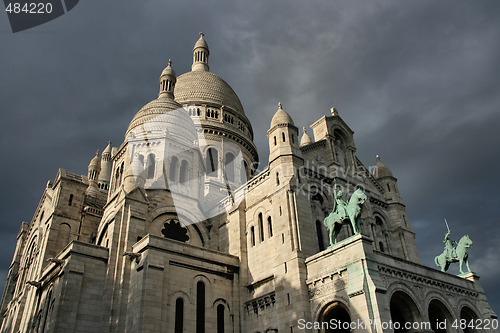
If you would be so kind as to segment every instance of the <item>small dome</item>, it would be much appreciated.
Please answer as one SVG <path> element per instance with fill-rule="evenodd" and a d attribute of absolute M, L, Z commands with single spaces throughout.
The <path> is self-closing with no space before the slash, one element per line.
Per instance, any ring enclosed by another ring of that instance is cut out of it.
<path fill-rule="evenodd" d="M 377 162 L 376 166 L 373 171 L 373 176 L 377 179 L 379 179 L 385 177 L 393 177 L 393 175 L 390 169 L 383 163 L 382 163 L 379 155 L 377 155 Z"/>
<path fill-rule="evenodd" d="M 200 37 L 195 44 L 193 50 L 194 50 L 201 47 L 202 48 L 204 48 L 208 50 L 208 45 L 205 39 L 203 38 L 204 34 L 202 33 L 200 33 Z"/>
<path fill-rule="evenodd" d="M 90 161 L 88 169 L 91 170 L 91 169 L 96 170 L 100 170 L 101 165 L 101 161 L 99 157 L 99 150 L 97 150 L 95 157 Z"/>
<path fill-rule="evenodd" d="M 303 127 L 303 135 L 300 142 L 300 146 L 304 146 L 312 143 L 312 141 L 311 137 L 307 134 L 306 129 L 307 128 Z"/>
<path fill-rule="evenodd" d="M 282 104 L 280 102 L 278 105 L 278 109 L 274 116 L 273 117 L 271 123 L 271 128 L 279 124 L 289 124 L 294 125 L 294 123 L 292 119 L 289 114 L 285 112 L 282 108 Z"/>
<path fill-rule="evenodd" d="M 176 73 L 175 72 L 172 68 L 171 66 L 172 62 L 171 59 L 169 59 L 167 67 L 163 70 L 160 77 L 167 76 L 173 76 L 174 78 L 176 77 Z"/>

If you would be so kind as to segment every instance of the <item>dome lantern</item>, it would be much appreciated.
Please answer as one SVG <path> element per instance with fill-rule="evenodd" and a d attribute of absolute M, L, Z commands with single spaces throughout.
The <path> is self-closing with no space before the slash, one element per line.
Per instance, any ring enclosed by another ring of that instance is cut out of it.
<path fill-rule="evenodd" d="M 176 81 L 176 74 L 174 70 L 173 70 L 171 66 L 172 62 L 171 59 L 169 59 L 167 67 L 164 69 L 160 77 L 160 87 L 159 98 L 168 98 L 173 99 L 174 97 L 174 89 Z"/>
<path fill-rule="evenodd" d="M 193 49 L 193 58 L 192 71 L 209 71 L 208 59 L 209 57 L 209 50 L 208 45 L 203 36 L 204 36 L 203 32 L 200 32 L 200 37 L 196 43 Z"/>

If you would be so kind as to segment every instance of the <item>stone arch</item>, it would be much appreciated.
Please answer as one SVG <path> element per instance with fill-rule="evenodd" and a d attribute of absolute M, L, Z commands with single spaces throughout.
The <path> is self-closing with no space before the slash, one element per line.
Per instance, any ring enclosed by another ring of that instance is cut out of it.
<path fill-rule="evenodd" d="M 391 319 L 393 323 L 399 323 L 399 328 L 394 330 L 396 332 L 409 332 L 410 330 L 405 328 L 406 323 L 418 323 L 422 322 L 422 318 L 421 313 L 414 298 L 411 297 L 407 292 L 400 289 L 396 289 L 392 294 L 390 298 L 389 304 Z"/>
<path fill-rule="evenodd" d="M 215 308 L 218 306 L 216 305 L 223 304 L 225 306 L 228 311 L 230 311 L 230 306 L 228 302 L 224 299 L 222 298 L 218 298 L 214 300 L 212 304 L 212 307 Z"/>
<path fill-rule="evenodd" d="M 190 237 L 189 244 L 202 247 L 209 247 L 209 239 L 208 231 L 204 225 L 200 222 L 194 223 L 191 221 L 197 221 L 196 215 L 184 209 L 176 208 L 172 206 L 162 206 L 155 209 L 148 214 L 147 220 L 150 221 L 147 225 L 146 229 L 146 233 L 162 237 L 161 231 L 164 224 L 167 220 L 166 218 L 160 218 L 164 215 L 168 216 L 169 214 L 174 219 L 176 218 L 180 222 L 182 227 L 187 228 Z M 190 238 L 192 234 L 194 237 Z"/>
<path fill-rule="evenodd" d="M 193 301 L 194 304 L 196 297 L 196 295 L 197 283 L 201 281 L 205 284 L 205 287 L 207 304 L 213 303 L 211 300 L 213 299 L 212 294 L 211 282 L 209 278 L 206 275 L 202 274 L 199 274 L 195 275 L 192 281 L 191 289 L 191 293 Z"/>
<path fill-rule="evenodd" d="M 344 325 L 349 325 L 351 322 L 351 315 L 348 307 L 343 303 L 338 301 L 334 301 L 324 305 L 318 315 L 317 320 L 323 328 L 318 331 L 322 333 L 339 332 L 350 332 L 350 329 L 345 327 Z M 335 320 L 339 325 L 341 329 L 335 329 L 331 327 L 327 328 L 323 327 L 323 323 L 331 323 L 332 320 Z"/>
<path fill-rule="evenodd" d="M 459 309 L 459 320 L 465 320 L 465 323 L 467 327 L 463 329 L 464 333 L 473 333 L 480 332 L 473 326 L 475 325 L 469 325 L 469 323 L 475 324 L 476 320 L 480 318 L 478 314 L 477 315 L 478 312 L 474 307 L 467 303 L 466 305 L 462 305 Z"/>
<path fill-rule="evenodd" d="M 186 303 L 193 304 L 193 301 L 191 296 L 186 292 L 182 290 L 177 290 L 170 295 L 170 302 L 171 304 L 175 304 L 175 302 L 178 298 L 182 298 L 185 302 Z"/>
<path fill-rule="evenodd" d="M 450 311 L 450 307 L 446 305 L 444 301 L 440 298 L 432 297 L 427 304 L 427 312 L 430 324 L 433 331 L 437 333 L 442 332 L 452 332 L 451 326 L 453 322 L 453 318 L 452 311 Z M 441 323 L 446 322 L 446 325 Z M 442 328 L 445 326 L 447 328 Z"/>

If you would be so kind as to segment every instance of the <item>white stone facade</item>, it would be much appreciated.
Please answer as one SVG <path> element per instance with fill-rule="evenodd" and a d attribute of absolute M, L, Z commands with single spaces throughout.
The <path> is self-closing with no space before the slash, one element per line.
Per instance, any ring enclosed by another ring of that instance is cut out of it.
<path fill-rule="evenodd" d="M 270 151 L 268 166 L 256 175 L 257 151 L 253 142 L 253 130 L 237 96 L 227 83 L 209 71 L 207 44 L 202 35 L 194 46 L 192 71 L 177 77 L 170 63 L 161 74 L 159 97 L 142 108 L 131 121 L 123 143 L 118 147 L 107 146 L 100 160 L 97 156 L 90 163 L 88 176 L 81 176 L 60 169 L 54 182 L 49 182 L 31 222 L 22 224 L 1 304 L 2 325 L 0 332 L 246 332 L 335 332 L 323 324 L 336 319 L 345 322 L 431 322 L 431 326 L 406 330 L 417 332 L 439 331 L 434 323 L 448 320 L 447 332 L 476 331 L 451 328 L 454 319 L 496 319 L 477 277 L 472 273 L 457 277 L 420 264 L 413 231 L 397 186 L 397 180 L 379 158 L 375 170 L 369 170 L 358 160 L 352 131 L 335 109 L 311 125 L 312 139 L 305 131 L 300 139 L 298 129 L 280 103 L 267 133 Z M 329 247 L 328 231 L 322 221 L 333 210 L 335 188 L 342 188 L 346 201 L 358 187 L 369 197 L 362 209 L 360 234 L 354 235 L 348 226 L 343 227 L 337 244 Z M 368 332 L 391 332 L 395 330 L 374 325 L 354 330 Z"/>

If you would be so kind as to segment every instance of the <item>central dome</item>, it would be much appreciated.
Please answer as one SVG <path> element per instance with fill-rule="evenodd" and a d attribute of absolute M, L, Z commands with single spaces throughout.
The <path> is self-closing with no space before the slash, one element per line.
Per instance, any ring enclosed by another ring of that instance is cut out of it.
<path fill-rule="evenodd" d="M 238 113 L 243 115 L 244 111 L 243 107 L 238 97 L 232 88 L 221 78 L 217 75 L 208 71 L 191 71 L 179 76 L 174 91 L 175 100 L 179 103 L 183 105 L 206 103 L 211 103 L 229 108 Z"/>

